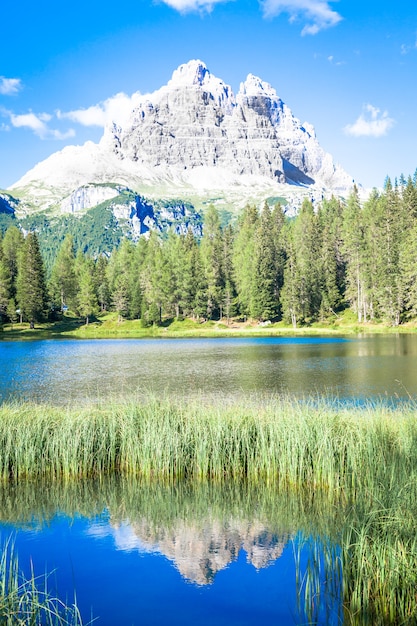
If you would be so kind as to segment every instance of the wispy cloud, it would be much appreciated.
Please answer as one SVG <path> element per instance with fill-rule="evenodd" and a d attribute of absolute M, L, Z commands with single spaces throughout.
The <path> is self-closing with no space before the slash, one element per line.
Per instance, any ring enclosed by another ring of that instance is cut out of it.
<path fill-rule="evenodd" d="M 64 112 L 58 110 L 53 113 L 35 113 L 31 111 L 21 114 L 17 114 L 10 110 L 0 107 L 0 117 L 8 118 L 9 124 L 0 123 L 0 130 L 10 130 L 14 128 L 24 128 L 30 130 L 41 139 L 49 139 L 64 140 L 75 136 L 75 130 L 71 128 L 62 130 L 56 128 L 57 124 L 63 126 L 63 121 L 68 121 L 88 127 L 94 126 L 103 127 L 110 122 L 114 122 L 119 125 L 123 125 L 128 118 L 131 112 L 139 102 L 142 97 L 138 91 L 130 96 L 124 93 L 119 93 L 102 102 L 84 109 L 80 109 Z"/>
<path fill-rule="evenodd" d="M 415 35 L 415 39 L 414 43 L 410 44 L 402 44 L 401 49 L 401 54 L 405 55 L 413 51 L 417 50 L 417 31 Z"/>
<path fill-rule="evenodd" d="M 336 60 L 334 56 L 332 55 L 331 55 L 327 57 L 327 61 L 332 65 L 336 66 L 340 66 L 345 65 L 345 62 Z"/>
<path fill-rule="evenodd" d="M 347 134 L 356 137 L 368 136 L 369 137 L 380 137 L 386 135 L 388 131 L 392 128 L 395 123 L 395 120 L 389 116 L 387 111 L 381 112 L 381 110 L 370 104 L 366 104 L 361 114 L 353 124 L 345 126 L 344 131 Z"/>
<path fill-rule="evenodd" d="M 169 6 L 183 13 L 193 11 L 201 11 L 201 10 L 210 12 L 215 4 L 223 3 L 231 0 L 160 0 Z"/>
<path fill-rule="evenodd" d="M 52 119 L 51 115 L 46 113 L 36 114 L 32 112 L 17 115 L 12 112 L 8 112 L 11 125 L 15 128 L 26 128 L 30 130 L 41 139 L 52 139 L 63 140 L 75 136 L 75 131 L 72 129 L 62 132 L 56 129 L 50 128 L 48 124 Z"/>
<path fill-rule="evenodd" d="M 290 22 L 300 21 L 307 22 L 301 32 L 302 35 L 314 35 L 322 30 L 336 25 L 343 19 L 341 15 L 330 7 L 330 2 L 323 0 L 260 0 L 265 17 L 274 17 L 282 13 L 287 13 L 290 17 Z"/>
<path fill-rule="evenodd" d="M 16 95 L 22 88 L 21 79 L 17 78 L 7 78 L 3 76 L 0 76 L 0 95 Z"/>
<path fill-rule="evenodd" d="M 67 112 L 57 111 L 57 117 L 60 119 L 68 119 L 84 126 L 96 126 L 103 127 L 110 121 L 122 126 L 132 111 L 138 103 L 142 96 L 138 91 L 130 96 L 124 93 L 119 93 L 102 102 L 84 109 L 79 109 Z"/>
<path fill-rule="evenodd" d="M 301 32 L 302 35 L 310 34 L 313 35 L 324 29 L 334 26 L 343 19 L 341 15 L 330 7 L 330 3 L 338 0 L 259 0 L 264 17 L 271 18 L 275 17 L 283 13 L 289 14 L 290 22 L 301 21 L 306 23 Z M 205 11 L 210 12 L 216 4 L 233 1 L 234 0 L 160 0 L 160 1 L 182 13 L 194 11 Z"/>

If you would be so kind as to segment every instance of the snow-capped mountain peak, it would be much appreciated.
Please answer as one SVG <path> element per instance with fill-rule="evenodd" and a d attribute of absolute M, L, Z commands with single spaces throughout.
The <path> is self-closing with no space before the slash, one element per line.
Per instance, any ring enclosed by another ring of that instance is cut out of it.
<path fill-rule="evenodd" d="M 127 121 L 122 126 L 107 125 L 101 143 L 69 147 L 55 154 L 36 166 L 11 187 L 32 207 L 60 206 L 61 201 L 82 185 L 111 183 L 126 186 L 139 194 L 147 193 L 148 197 L 202 198 L 230 198 L 226 203 L 230 207 L 232 198 L 239 198 L 236 208 L 254 198 L 273 196 L 293 197 L 297 187 L 302 194 L 318 198 L 332 193 L 346 195 L 355 182 L 321 147 L 310 124 L 301 124 L 271 85 L 250 73 L 235 96 L 229 85 L 212 74 L 201 60 L 192 60 L 175 69 L 170 81 L 155 92 L 139 98 Z"/>
<path fill-rule="evenodd" d="M 171 80 L 168 83 L 168 87 L 173 88 L 177 88 L 182 86 L 197 85 L 209 84 L 212 77 L 210 72 L 207 67 L 206 64 L 199 60 L 190 60 L 189 62 L 181 65 L 173 72 Z"/>
<path fill-rule="evenodd" d="M 278 98 L 276 91 L 270 84 L 264 81 L 258 77 L 252 74 L 248 74 L 246 80 L 240 84 L 239 94 L 247 96 L 257 96 L 261 95 L 265 97 L 276 99 Z"/>

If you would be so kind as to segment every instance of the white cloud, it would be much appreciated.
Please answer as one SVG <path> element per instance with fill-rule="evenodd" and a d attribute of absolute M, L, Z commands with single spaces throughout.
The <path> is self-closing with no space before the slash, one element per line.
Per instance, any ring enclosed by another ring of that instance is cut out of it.
<path fill-rule="evenodd" d="M 0 132 L 5 132 L 10 131 L 10 126 L 4 123 L 1 123 L 0 126 Z"/>
<path fill-rule="evenodd" d="M 63 140 L 74 136 L 75 134 L 74 129 L 69 129 L 68 131 L 62 132 L 58 130 L 49 128 L 48 124 L 51 120 L 52 116 L 46 113 L 36 114 L 32 112 L 24 114 L 17 115 L 11 112 L 9 112 L 10 121 L 13 127 L 18 128 L 27 128 L 33 131 L 35 135 L 36 135 L 42 139 L 52 139 Z"/>
<path fill-rule="evenodd" d="M 7 78 L 0 75 L 0 95 L 14 95 L 18 93 L 22 88 L 21 79 L 15 78 Z"/>
<path fill-rule="evenodd" d="M 392 128 L 395 123 L 394 119 L 390 118 L 387 111 L 382 112 L 377 108 L 370 104 L 366 104 L 363 109 L 363 111 L 356 121 L 353 124 L 345 126 L 344 130 L 346 134 L 356 137 L 368 136 L 369 137 L 380 137 L 386 135 L 388 131 Z"/>
<path fill-rule="evenodd" d="M 335 11 L 330 7 L 330 3 L 338 0 L 259 0 L 263 13 L 264 17 L 272 18 L 282 13 L 287 13 L 290 17 L 290 23 L 300 20 L 308 22 L 302 30 L 301 35 L 311 34 L 313 35 L 324 29 L 335 25 L 343 19 L 341 15 Z M 160 1 L 182 13 L 193 11 L 206 11 L 210 12 L 216 4 L 233 1 L 234 0 L 160 0 Z"/>
<path fill-rule="evenodd" d="M 260 0 L 263 11 L 265 17 L 274 17 L 282 13 L 287 13 L 290 17 L 290 22 L 294 22 L 299 19 L 308 22 L 302 30 L 301 34 L 304 35 L 308 34 L 313 35 L 324 29 L 334 26 L 342 20 L 342 16 L 330 7 L 330 3 L 326 0 Z"/>
<path fill-rule="evenodd" d="M 223 2 L 230 2 L 230 0 L 160 0 L 163 2 L 174 9 L 175 9 L 181 13 L 186 13 L 190 11 L 211 11 L 214 5 Z"/>
<path fill-rule="evenodd" d="M 185 12 L 202 10 L 211 11 L 214 5 L 222 2 L 226 2 L 231 0 L 160 0 L 169 6 L 181 12 Z"/>
<path fill-rule="evenodd" d="M 114 122 L 118 125 L 122 126 L 127 119 L 131 112 L 139 102 L 142 97 L 138 91 L 130 96 L 124 93 L 119 93 L 98 104 L 91 106 L 86 109 L 80 109 L 67 112 L 56 111 L 58 119 L 67 119 L 85 126 L 96 126 L 103 127 L 109 122 Z"/>
<path fill-rule="evenodd" d="M 143 97 L 138 91 L 130 96 L 124 93 L 119 93 L 98 104 L 82 109 L 65 112 L 55 111 L 56 121 L 68 120 L 87 127 L 95 126 L 103 127 L 110 122 L 114 122 L 118 125 L 123 125 L 132 111 Z M 63 140 L 76 136 L 73 128 L 63 131 L 50 127 L 54 116 L 48 113 L 35 113 L 31 111 L 23 114 L 16 114 L 12 111 L 0 107 L 0 115 L 9 119 L 12 127 L 17 128 L 25 128 L 30 130 L 41 139 L 50 139 Z M 6 130 L 10 127 L 3 124 L 0 130 Z"/>

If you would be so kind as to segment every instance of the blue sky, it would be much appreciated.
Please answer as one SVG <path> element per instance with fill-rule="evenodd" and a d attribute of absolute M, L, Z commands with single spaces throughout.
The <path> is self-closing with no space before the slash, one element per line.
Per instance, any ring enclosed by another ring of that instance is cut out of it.
<path fill-rule="evenodd" d="M 417 166 L 417 6 L 415 0 L 386 1 L 366 0 L 122 0 L 115 2 L 75 0 L 64 6 L 46 0 L 13 2 L 4 0 L 1 7 L 2 37 L 0 52 L 0 188 L 7 188 L 38 162 L 68 144 L 81 144 L 88 140 L 99 141 L 105 121 L 110 117 L 121 117 L 134 101 L 135 94 L 152 92 L 167 82 L 178 65 L 196 58 L 204 61 L 212 73 L 222 79 L 236 91 L 249 72 L 271 84 L 297 117 L 314 125 L 320 143 L 357 181 L 367 187 L 382 186 L 385 177 L 413 174 Z"/>

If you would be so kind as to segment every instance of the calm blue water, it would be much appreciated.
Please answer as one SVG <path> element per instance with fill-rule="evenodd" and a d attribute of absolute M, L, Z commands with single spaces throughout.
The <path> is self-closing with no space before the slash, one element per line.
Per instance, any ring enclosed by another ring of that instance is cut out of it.
<path fill-rule="evenodd" d="M 58 403 L 79 402 L 114 396 L 150 393 L 158 394 L 175 394 L 179 396 L 212 395 L 232 398 L 244 394 L 288 394 L 300 397 L 322 394 L 361 401 L 383 398 L 388 399 L 406 398 L 417 395 L 417 335 L 401 335 L 375 336 L 355 338 L 251 338 L 160 340 L 58 340 L 0 342 L 0 402 L 12 398 L 19 398 Z"/>
<path fill-rule="evenodd" d="M 257 520 L 244 520 L 221 528 L 220 522 L 211 525 L 208 520 L 199 531 L 185 523 L 177 529 L 147 528 L 146 521 L 114 523 L 105 510 L 101 515 L 91 518 L 57 515 L 41 528 L 21 528 L 16 532 L 15 527 L 3 524 L 0 528 L 2 539 L 12 533 L 21 565 L 29 576 L 32 562 L 38 575 L 51 572 L 48 583 L 49 591 L 72 603 L 75 588 L 79 608 L 85 622 L 93 615 L 98 626 L 167 626 L 207 626 L 218 625 L 254 626 L 259 624 L 287 626 L 307 623 L 304 613 L 297 609 L 294 553 L 298 548 L 298 537 L 283 539 L 268 533 L 267 527 L 256 528 Z M 332 600 L 331 620 L 322 609 L 317 624 L 324 626 L 337 625 L 338 598 Z M 308 548 L 301 551 L 301 569 L 305 571 L 308 554 Z"/>
<path fill-rule="evenodd" d="M 32 561 L 38 574 L 53 571 L 49 586 L 62 597 L 71 600 L 74 588 L 85 622 L 93 615 L 98 626 L 189 626 L 221 625 L 252 626 L 260 624 L 286 626 L 309 623 L 297 608 L 296 573 L 294 555 L 298 550 L 300 529 L 297 520 L 281 534 L 267 518 L 259 521 L 255 510 L 251 516 L 228 518 L 210 516 L 211 506 L 207 504 L 207 520 L 193 519 L 187 508 L 180 514 L 175 506 L 175 524 L 165 525 L 154 515 L 131 516 L 122 513 L 133 498 L 122 496 L 115 508 L 105 506 L 95 510 L 84 505 L 66 514 L 61 511 L 63 504 L 49 505 L 51 485 L 41 485 L 33 496 L 33 514 L 40 522 L 31 522 L 26 513 L 23 523 L 18 523 L 19 516 L 5 514 L 11 495 L 16 498 L 16 508 L 22 499 L 4 489 L 0 498 L 0 538 L 14 535 L 21 564 L 28 572 Z M 354 402 L 379 401 L 393 402 L 417 396 L 417 335 L 391 335 L 350 338 L 279 338 L 175 340 L 67 340 L 0 342 L 0 402 L 15 398 L 66 404 L 113 397 L 147 394 L 189 396 L 219 396 L 230 401 L 243 395 L 288 394 L 300 397 L 323 394 Z M 337 596 L 332 602 L 330 616 L 322 610 L 315 623 L 324 626 L 339 624 L 340 601 Z M 301 549 L 301 570 L 306 564 L 309 550 Z M 159 509 L 165 511 L 171 506 L 169 498 Z"/>

